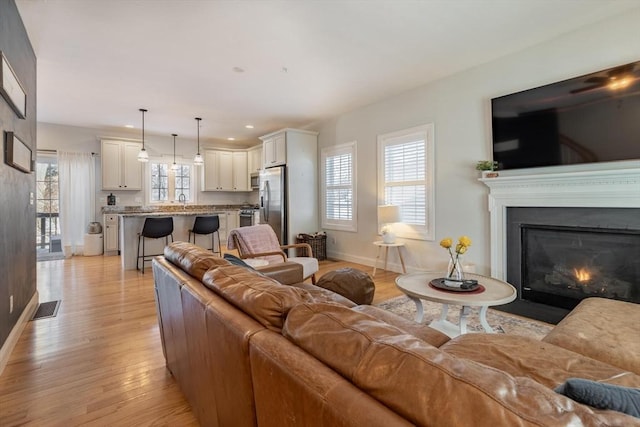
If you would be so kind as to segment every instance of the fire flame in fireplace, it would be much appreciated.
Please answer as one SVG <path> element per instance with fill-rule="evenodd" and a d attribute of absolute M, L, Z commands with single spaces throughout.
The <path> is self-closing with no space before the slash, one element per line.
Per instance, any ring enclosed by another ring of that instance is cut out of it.
<path fill-rule="evenodd" d="M 580 269 L 574 269 L 575 276 L 579 282 L 585 282 L 591 279 L 591 275 L 587 269 L 582 268 Z"/>

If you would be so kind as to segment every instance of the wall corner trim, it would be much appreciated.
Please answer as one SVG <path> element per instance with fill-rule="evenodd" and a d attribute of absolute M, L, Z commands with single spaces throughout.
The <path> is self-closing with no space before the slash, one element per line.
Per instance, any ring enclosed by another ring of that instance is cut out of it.
<path fill-rule="evenodd" d="M 39 298 L 39 294 L 37 290 L 36 291 L 22 313 L 17 322 L 12 329 L 4 344 L 0 349 L 0 376 L 9 360 L 11 354 L 21 335 L 28 321 L 30 321 L 38 306 Z"/>

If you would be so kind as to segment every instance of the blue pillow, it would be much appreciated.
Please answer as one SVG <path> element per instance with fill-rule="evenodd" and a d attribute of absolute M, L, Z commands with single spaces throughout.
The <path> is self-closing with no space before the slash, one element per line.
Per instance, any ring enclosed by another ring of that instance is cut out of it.
<path fill-rule="evenodd" d="M 239 258 L 234 255 L 227 253 L 223 254 L 223 258 L 231 263 L 231 264 L 241 266 L 248 268 L 252 270 L 256 270 L 254 268 Z"/>
<path fill-rule="evenodd" d="M 563 384 L 557 387 L 555 391 L 568 397 L 573 400 L 595 408 L 612 410 L 624 413 L 635 417 L 640 418 L 640 389 L 620 386 L 575 378 L 570 378 Z"/>

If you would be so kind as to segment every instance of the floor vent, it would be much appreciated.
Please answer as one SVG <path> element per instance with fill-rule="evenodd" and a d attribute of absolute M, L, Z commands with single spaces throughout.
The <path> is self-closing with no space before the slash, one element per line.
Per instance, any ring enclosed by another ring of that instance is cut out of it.
<path fill-rule="evenodd" d="M 61 300 L 55 300 L 57 301 L 52 301 L 41 303 L 39 304 L 37 309 L 32 318 L 32 320 L 36 320 L 45 318 L 54 317 L 57 315 L 58 310 Z"/>

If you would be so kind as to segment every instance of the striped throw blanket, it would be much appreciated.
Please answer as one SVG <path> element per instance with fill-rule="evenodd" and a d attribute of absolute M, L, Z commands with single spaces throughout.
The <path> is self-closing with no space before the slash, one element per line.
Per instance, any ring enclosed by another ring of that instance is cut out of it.
<path fill-rule="evenodd" d="M 238 249 L 239 253 L 244 255 L 269 252 L 280 251 L 280 245 L 276 235 L 270 225 L 264 224 L 244 227 L 231 230 L 228 235 L 227 248 L 232 249 Z M 264 259 L 270 263 L 283 261 L 282 256 L 267 256 L 259 258 Z M 236 248 L 236 239 L 238 246 L 241 246 Z"/>

